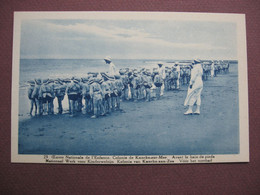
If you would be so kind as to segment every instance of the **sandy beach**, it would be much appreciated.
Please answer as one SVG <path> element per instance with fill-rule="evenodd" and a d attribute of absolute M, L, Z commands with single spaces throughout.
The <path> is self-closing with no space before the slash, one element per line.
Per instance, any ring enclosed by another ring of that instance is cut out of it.
<path fill-rule="evenodd" d="M 157 101 L 146 102 L 142 101 L 138 102 L 122 102 L 121 107 L 123 111 L 116 111 L 104 117 L 92 119 L 87 115 L 80 114 L 72 118 L 68 114 L 26 118 L 20 117 L 19 124 L 19 154 L 51 154 L 84 155 L 171 155 L 198 154 L 234 154 L 239 153 L 238 87 L 237 65 L 231 65 L 229 74 L 221 74 L 204 82 L 204 88 L 202 94 L 202 98 L 201 115 L 184 116 L 186 109 L 183 105 L 187 91 L 187 86 L 182 86 L 180 91 L 166 91 L 163 97 Z"/>

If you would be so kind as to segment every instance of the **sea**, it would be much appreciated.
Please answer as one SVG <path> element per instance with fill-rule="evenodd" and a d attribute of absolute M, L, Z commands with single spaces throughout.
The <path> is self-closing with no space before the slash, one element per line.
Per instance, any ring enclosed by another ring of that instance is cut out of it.
<path fill-rule="evenodd" d="M 63 78 L 70 78 L 73 76 L 82 77 L 86 76 L 88 72 L 104 72 L 108 71 L 108 66 L 103 59 L 20 59 L 20 88 L 23 88 L 27 86 L 27 81 L 39 78 L 43 79 L 48 78 L 52 79 Z M 137 59 L 114 59 L 113 62 L 118 70 L 122 68 L 147 68 L 149 69 L 156 68 L 159 61 L 166 63 L 170 60 L 155 60 L 141 59 L 143 60 Z"/>

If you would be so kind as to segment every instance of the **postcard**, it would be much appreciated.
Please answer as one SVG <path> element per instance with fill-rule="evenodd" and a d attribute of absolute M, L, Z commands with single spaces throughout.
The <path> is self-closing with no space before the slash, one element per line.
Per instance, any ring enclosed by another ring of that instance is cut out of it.
<path fill-rule="evenodd" d="M 179 164 L 202 163 L 249 162 L 248 90 L 247 73 L 246 34 L 245 14 L 160 12 L 14 12 L 12 83 L 11 163 L 84 164 Z"/>

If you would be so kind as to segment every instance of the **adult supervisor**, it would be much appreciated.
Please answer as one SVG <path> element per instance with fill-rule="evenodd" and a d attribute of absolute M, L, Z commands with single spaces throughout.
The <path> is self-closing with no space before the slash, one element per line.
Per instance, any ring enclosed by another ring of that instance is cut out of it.
<path fill-rule="evenodd" d="M 113 77 L 115 76 L 116 72 L 116 68 L 113 62 L 112 61 L 111 57 L 109 56 L 105 57 L 104 59 L 107 65 L 108 63 L 109 67 L 109 75 Z"/>
<path fill-rule="evenodd" d="M 180 72 L 181 72 L 179 63 L 177 62 L 175 62 L 175 65 L 173 66 L 175 66 L 178 77 L 176 81 L 176 89 L 180 89 Z"/>
<path fill-rule="evenodd" d="M 195 61 L 194 59 L 194 64 L 192 69 L 191 71 L 191 75 L 190 84 L 187 92 L 187 96 L 184 102 L 184 106 L 189 106 L 188 110 L 183 114 L 187 115 L 191 115 L 193 112 L 193 107 L 195 103 L 197 105 L 196 112 L 195 110 L 194 114 L 198 115 L 200 114 L 201 98 L 201 94 L 203 87 L 203 83 L 202 79 L 203 71 L 201 63 L 201 61 L 197 59 Z"/>
<path fill-rule="evenodd" d="M 165 72 L 165 67 L 163 66 L 163 62 L 158 62 L 158 67 L 159 75 L 163 80 L 163 82 L 160 93 L 160 96 L 163 96 L 164 92 L 165 84 L 166 73 Z"/>

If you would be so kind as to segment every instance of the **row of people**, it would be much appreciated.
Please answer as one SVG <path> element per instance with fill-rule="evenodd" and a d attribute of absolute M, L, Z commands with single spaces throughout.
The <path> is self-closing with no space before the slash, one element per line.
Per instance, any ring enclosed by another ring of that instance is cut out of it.
<path fill-rule="evenodd" d="M 45 112 L 49 114 L 54 114 L 54 106 L 53 102 L 55 98 L 57 98 L 58 104 L 58 113 L 63 114 L 63 109 L 62 102 L 66 94 L 67 94 L 69 102 L 69 112 L 73 117 L 76 112 L 92 113 L 94 119 L 98 116 L 107 114 L 113 110 L 120 110 L 120 99 L 137 101 L 143 99 L 150 102 L 152 98 L 159 99 L 163 93 L 164 89 L 168 90 L 180 88 L 180 82 L 183 84 L 188 84 L 191 76 L 191 66 L 186 66 L 180 67 L 177 63 L 171 67 L 163 67 L 163 63 L 158 63 L 158 68 L 153 69 L 153 71 L 146 69 L 139 70 L 126 68 L 119 71 L 120 75 L 110 76 L 105 73 L 90 73 L 84 78 L 59 79 L 54 80 L 52 79 L 36 79 L 29 82 L 30 86 L 28 90 L 28 97 L 31 103 L 30 111 L 30 115 L 32 115 L 33 108 L 35 108 L 35 114 L 41 115 Z M 83 105 L 83 99 L 85 103 Z"/>
<path fill-rule="evenodd" d="M 62 79 L 43 79 L 45 80 L 37 79 L 27 82 L 31 85 L 28 90 L 28 97 L 31 103 L 30 114 L 31 116 L 34 107 L 35 109 L 35 115 L 41 115 L 45 112 L 49 114 L 54 114 L 54 106 L 53 102 L 55 98 L 57 98 L 58 104 L 58 113 L 62 114 L 63 110 L 62 101 L 64 100 L 64 96 L 67 94 L 69 102 L 69 112 L 73 117 L 77 111 L 82 111 L 82 108 L 85 113 L 93 113 L 93 118 L 94 118 L 100 115 L 104 115 L 114 110 L 120 110 L 120 98 L 127 100 L 133 99 L 135 101 L 145 98 L 147 101 L 151 101 L 151 89 L 155 84 L 158 88 L 162 86 L 162 79 L 155 70 L 152 74 L 146 71 L 139 72 L 135 71 L 123 72 L 121 70 L 121 75 L 118 75 L 111 77 L 105 73 L 91 73 L 85 78 L 75 78 L 60 80 Z M 84 99 L 85 104 L 81 103 Z"/>

